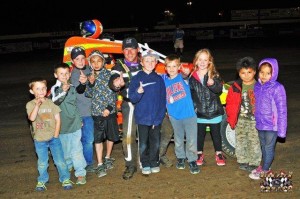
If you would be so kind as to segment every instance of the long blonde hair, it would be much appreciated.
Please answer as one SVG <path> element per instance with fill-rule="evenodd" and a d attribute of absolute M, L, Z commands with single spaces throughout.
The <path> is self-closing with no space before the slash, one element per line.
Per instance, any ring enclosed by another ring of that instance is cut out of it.
<path fill-rule="evenodd" d="M 209 60 L 208 69 L 208 74 L 210 79 L 211 77 L 211 79 L 215 77 L 219 77 L 219 75 L 218 71 L 217 71 L 214 63 L 214 59 L 209 49 L 205 48 L 203 48 L 196 52 L 196 53 L 193 60 L 193 66 L 194 64 L 193 70 L 196 71 L 198 70 L 198 66 L 196 64 L 197 61 L 200 55 L 200 54 L 204 53 L 208 55 Z"/>

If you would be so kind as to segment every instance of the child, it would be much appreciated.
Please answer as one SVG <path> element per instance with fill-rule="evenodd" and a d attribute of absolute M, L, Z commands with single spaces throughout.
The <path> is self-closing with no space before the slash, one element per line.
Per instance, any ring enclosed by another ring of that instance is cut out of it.
<path fill-rule="evenodd" d="M 27 103 L 26 107 L 28 118 L 32 123 L 32 132 L 36 153 L 38 157 L 38 164 L 39 177 L 37 178 L 38 182 L 36 186 L 36 191 L 45 191 L 46 189 L 45 182 L 46 184 L 49 180 L 48 168 L 49 164 L 48 162 L 49 158 L 48 150 L 50 149 L 53 159 L 59 174 L 59 180 L 62 184 L 63 188 L 66 190 L 72 189 L 72 183 L 70 180 L 70 174 L 64 159 L 62 147 L 60 140 L 58 139 L 60 127 L 60 108 L 57 106 L 50 100 L 45 97 L 47 93 L 47 83 L 45 79 L 39 78 L 35 78 L 30 81 L 29 84 L 30 93 L 34 95 L 35 98 Z"/>
<path fill-rule="evenodd" d="M 133 77 L 129 86 L 129 96 L 130 100 L 135 106 L 134 115 L 136 123 L 138 126 L 139 148 L 140 160 L 142 168 L 142 174 L 148 175 L 151 173 L 156 173 L 160 172 L 159 161 L 159 154 L 160 136 L 161 124 L 165 116 L 166 110 L 166 90 L 164 82 L 161 76 L 153 71 L 156 65 L 159 58 L 157 54 L 149 50 L 142 53 L 142 59 L 141 63 L 143 67 L 143 70 Z"/>
<path fill-rule="evenodd" d="M 180 58 L 176 55 L 170 55 L 165 58 L 166 69 L 168 74 L 168 77 L 164 79 L 166 88 L 167 98 L 167 109 L 170 120 L 174 130 L 175 148 L 175 152 L 177 159 L 177 169 L 185 169 L 185 159 L 187 159 L 189 163 L 190 171 L 192 174 L 196 174 L 201 171 L 196 163 L 197 159 L 197 117 L 194 110 L 193 103 L 190 90 L 188 83 L 183 79 L 182 74 L 178 74 L 180 67 Z M 186 138 L 186 145 L 184 150 L 184 138 Z"/>
<path fill-rule="evenodd" d="M 110 157 L 113 147 L 114 142 L 119 141 L 119 133 L 117 121 L 116 100 L 116 93 L 109 88 L 108 83 L 112 73 L 105 68 L 105 59 L 103 54 L 100 51 L 96 50 L 91 52 L 88 59 L 91 66 L 93 70 L 90 79 L 91 84 L 87 86 L 86 96 L 91 98 L 92 102 L 92 114 L 94 122 L 94 126 L 95 146 L 98 164 L 96 171 L 98 177 L 102 177 L 107 175 L 106 170 L 113 168 L 113 163 L 114 159 Z M 106 154 L 105 159 L 103 164 L 103 143 L 106 139 Z"/>
<path fill-rule="evenodd" d="M 256 69 L 256 63 L 252 57 L 244 57 L 239 60 L 236 65 L 236 68 L 239 75 L 239 79 L 234 82 L 229 89 L 228 94 L 226 100 L 226 106 L 227 120 L 231 128 L 235 129 L 236 135 L 236 145 L 235 150 L 237 161 L 239 165 L 239 169 L 244 170 L 251 172 L 253 169 L 257 168 L 260 163 L 261 159 L 261 150 L 257 131 L 254 124 L 256 124 L 254 114 L 255 106 L 254 85 L 256 81 L 255 79 Z"/>
<path fill-rule="evenodd" d="M 286 138 L 287 120 L 287 107 L 286 94 L 284 86 L 277 81 L 278 73 L 279 69 L 277 60 L 273 58 L 264 58 L 259 64 L 258 71 L 259 69 L 259 77 L 258 82 L 254 85 L 255 105 L 255 112 L 256 126 L 258 133 L 262 151 L 262 160 L 263 164 L 249 174 L 249 178 L 257 180 L 260 179 L 260 173 L 265 172 L 269 170 L 273 161 L 275 152 L 275 147 L 277 136 L 281 138 Z"/>
<path fill-rule="evenodd" d="M 55 104 L 61 108 L 61 124 L 60 135 L 59 137 L 61 141 L 65 159 L 69 170 L 72 170 L 72 167 L 74 167 L 75 173 L 77 180 L 76 184 L 81 185 L 86 184 L 86 172 L 85 168 L 87 165 L 83 153 L 83 149 L 81 141 L 81 131 L 82 123 L 78 109 L 76 105 L 76 90 L 74 86 L 69 83 L 70 77 L 70 70 L 69 66 L 65 63 L 61 63 L 56 65 L 54 69 L 54 75 L 57 80 L 55 85 L 51 89 L 51 95 L 49 96 Z"/>
<path fill-rule="evenodd" d="M 93 153 L 94 131 L 94 126 L 93 119 L 91 115 L 91 99 L 86 97 L 84 93 L 87 83 L 88 85 L 88 80 L 87 75 L 91 73 L 90 67 L 85 65 L 86 61 L 86 57 L 85 50 L 81 47 L 74 47 L 71 52 L 71 58 L 73 69 L 71 73 L 71 84 L 75 87 L 77 92 L 76 97 L 77 106 L 80 113 L 83 124 L 81 128 L 82 134 L 81 140 L 83 147 L 83 152 L 85 159 L 87 163 L 86 172 L 94 172 L 93 163 Z"/>
<path fill-rule="evenodd" d="M 203 155 L 204 142 L 206 134 L 206 127 L 210 125 L 210 133 L 212 138 L 215 151 L 215 159 L 218 166 L 222 166 L 225 165 L 225 159 L 222 153 L 222 143 L 220 129 L 220 125 L 224 111 L 222 104 L 221 104 L 219 96 L 221 95 L 223 86 L 222 81 L 215 67 L 213 57 L 209 49 L 201 49 L 196 53 L 193 61 L 194 67 L 194 71 L 191 76 L 189 80 L 192 96 L 193 101 L 197 116 L 198 130 L 198 142 L 197 146 L 198 154 L 197 165 L 202 165 L 204 162 L 204 153 Z"/>

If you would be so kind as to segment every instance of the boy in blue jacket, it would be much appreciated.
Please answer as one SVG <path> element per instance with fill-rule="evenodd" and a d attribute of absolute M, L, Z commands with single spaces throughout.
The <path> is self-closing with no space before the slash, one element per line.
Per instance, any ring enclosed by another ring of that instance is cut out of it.
<path fill-rule="evenodd" d="M 159 154 L 160 136 L 161 124 L 165 116 L 166 110 L 166 90 L 165 86 L 164 81 L 154 70 L 155 67 L 159 58 L 157 54 L 149 50 L 142 53 L 142 62 L 143 70 L 138 73 L 137 75 L 132 78 L 131 83 L 129 87 L 129 96 L 130 100 L 135 106 L 134 115 L 136 123 L 138 128 L 140 161 L 142 166 L 142 174 L 148 175 L 151 173 L 157 173 L 160 171 L 159 164 Z"/>

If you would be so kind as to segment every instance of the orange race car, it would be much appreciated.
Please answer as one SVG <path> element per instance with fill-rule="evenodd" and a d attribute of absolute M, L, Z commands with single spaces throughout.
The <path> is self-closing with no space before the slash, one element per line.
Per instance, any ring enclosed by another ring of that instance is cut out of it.
<path fill-rule="evenodd" d="M 66 42 L 64 48 L 63 62 L 67 63 L 72 68 L 70 53 L 74 47 L 79 46 L 83 47 L 86 51 L 87 56 L 92 50 L 97 50 L 101 51 L 104 55 L 106 59 L 106 68 L 111 69 L 115 64 L 115 56 L 123 56 L 122 47 L 122 40 L 116 40 L 113 38 L 105 37 L 101 36 L 103 31 L 103 27 L 100 21 L 96 19 L 92 20 L 86 21 L 80 23 L 80 30 L 82 36 L 74 36 L 69 38 Z M 226 115 L 225 113 L 223 121 L 221 125 L 221 130 L 223 150 L 227 155 L 234 157 L 235 155 L 235 131 L 230 128 L 226 121 Z M 150 48 L 147 43 L 144 44 L 138 43 L 140 49 L 140 53 L 146 50 L 150 49 L 155 52 L 159 55 L 159 62 L 154 70 L 159 74 L 165 74 L 165 62 L 164 60 L 166 56 Z M 122 117 L 121 108 L 122 98 L 119 94 L 117 102 L 118 114 L 118 122 L 120 129 L 120 133 L 122 130 Z M 220 96 L 222 104 L 226 104 L 227 91 L 230 85 L 228 84 L 224 84 L 223 91 L 222 95 Z M 182 67 L 188 67 L 192 71 L 193 67 L 193 63 L 186 63 L 182 62 Z"/>

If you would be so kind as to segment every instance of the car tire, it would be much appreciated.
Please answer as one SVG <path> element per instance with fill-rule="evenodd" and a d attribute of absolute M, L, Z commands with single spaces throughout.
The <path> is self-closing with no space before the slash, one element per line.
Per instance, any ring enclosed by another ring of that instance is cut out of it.
<path fill-rule="evenodd" d="M 230 126 L 227 121 L 227 117 L 225 113 L 222 119 L 220 133 L 221 131 L 222 145 L 222 149 L 224 153 L 230 157 L 235 158 L 235 130 L 232 130 Z"/>

